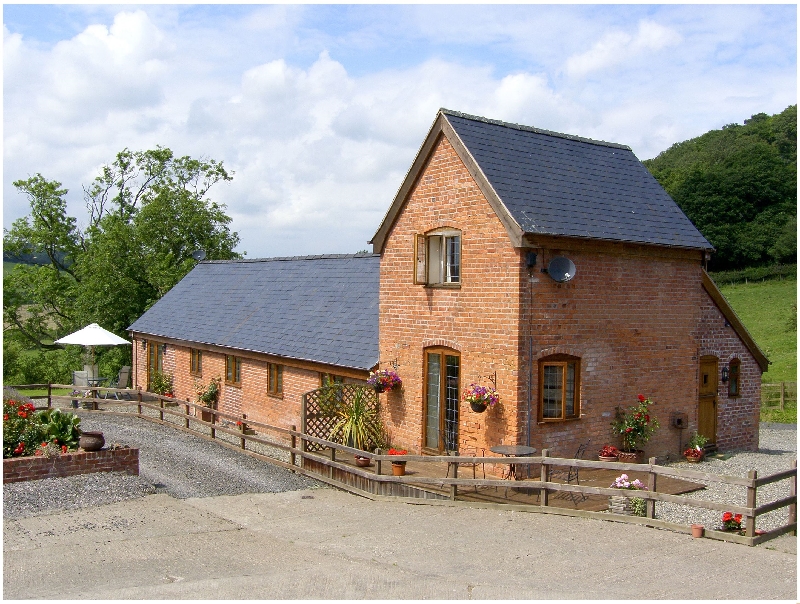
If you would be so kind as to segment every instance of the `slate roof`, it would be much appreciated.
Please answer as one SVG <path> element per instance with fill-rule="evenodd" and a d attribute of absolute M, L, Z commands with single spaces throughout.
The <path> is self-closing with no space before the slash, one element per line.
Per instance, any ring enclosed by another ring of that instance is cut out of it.
<path fill-rule="evenodd" d="M 709 250 L 714 249 L 627 146 L 588 139 L 515 124 L 511 124 L 443 109 L 443 114 L 515 222 L 527 233 L 633 242 Z"/>
<path fill-rule="evenodd" d="M 130 331 L 202 344 L 208 344 L 351 368 L 369 370 L 378 362 L 378 321 L 379 255 L 357 254 L 201 262 L 150 309 L 129 327 Z"/>

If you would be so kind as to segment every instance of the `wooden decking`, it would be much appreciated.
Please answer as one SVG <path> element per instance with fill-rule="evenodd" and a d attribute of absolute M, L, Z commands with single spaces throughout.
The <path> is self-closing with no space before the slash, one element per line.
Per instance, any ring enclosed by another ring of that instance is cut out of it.
<path fill-rule="evenodd" d="M 530 480 L 523 479 L 513 482 L 516 488 L 507 488 L 499 486 L 458 487 L 458 500 L 465 501 L 527 505 L 540 505 L 539 488 L 525 488 L 523 485 Z M 442 498 L 450 498 L 450 486 L 432 484 L 428 482 L 415 484 L 413 480 L 415 476 L 423 478 L 446 478 L 448 471 L 448 463 L 431 462 L 425 463 L 409 461 L 406 466 L 406 483 Z M 609 499 L 607 495 L 583 495 L 579 493 L 551 492 L 548 499 L 548 506 L 553 507 L 600 512 L 608 509 Z M 621 473 L 610 469 L 592 469 L 580 468 L 578 474 L 578 484 L 574 480 L 571 484 L 608 488 Z M 678 495 L 704 489 L 705 485 L 685 480 L 665 476 L 659 478 L 658 492 L 673 495 Z M 647 484 L 647 472 L 627 471 L 631 480 L 640 479 L 643 483 Z M 473 477 L 472 468 L 461 466 L 457 477 L 469 479 Z M 355 460 L 343 455 L 337 458 L 337 462 L 355 467 Z M 486 479 L 500 479 L 500 476 L 490 473 L 491 464 L 487 464 Z M 533 465 L 531 469 L 531 480 L 539 476 L 539 465 Z M 383 463 L 382 474 L 391 474 L 391 465 Z M 476 477 L 481 480 L 484 474 L 479 464 L 476 470 Z M 360 468 L 370 472 L 375 469 L 374 464 L 367 468 Z M 551 478 L 552 482 L 566 482 L 559 478 Z M 524 468 L 520 468 L 521 476 L 525 473 Z M 453 477 L 452 469 L 449 476 Z"/>

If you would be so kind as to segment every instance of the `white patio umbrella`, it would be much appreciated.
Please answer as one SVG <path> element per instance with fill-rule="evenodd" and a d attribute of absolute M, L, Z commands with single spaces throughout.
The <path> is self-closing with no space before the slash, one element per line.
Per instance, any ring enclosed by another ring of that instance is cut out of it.
<path fill-rule="evenodd" d="M 103 328 L 97 324 L 93 323 L 54 342 L 58 344 L 70 344 L 88 346 L 91 354 L 91 365 L 94 366 L 94 346 L 114 346 L 124 344 L 132 344 L 126 340 Z"/>

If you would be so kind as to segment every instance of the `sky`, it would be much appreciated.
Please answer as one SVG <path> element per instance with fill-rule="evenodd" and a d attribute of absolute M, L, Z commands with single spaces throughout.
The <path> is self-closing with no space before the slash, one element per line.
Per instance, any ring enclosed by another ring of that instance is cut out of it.
<path fill-rule="evenodd" d="M 797 5 L 362 5 L 7 5 L 3 6 L 4 41 L 3 138 L 3 228 L 28 212 L 28 201 L 11 183 L 38 173 L 67 187 L 68 210 L 84 227 L 88 220 L 82 190 L 119 151 L 169 147 L 177 155 L 218 159 L 235 177 L 211 189 L 211 199 L 225 204 L 248 258 L 365 251 L 403 180 L 440 107 L 525 125 L 629 145 L 640 159 L 650 159 L 674 144 L 761 112 L 774 114 L 797 102 Z"/>

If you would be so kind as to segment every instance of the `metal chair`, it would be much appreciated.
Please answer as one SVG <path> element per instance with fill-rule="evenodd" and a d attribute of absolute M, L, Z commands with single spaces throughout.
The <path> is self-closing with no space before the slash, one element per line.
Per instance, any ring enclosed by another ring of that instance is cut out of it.
<path fill-rule="evenodd" d="M 88 391 L 89 386 L 88 379 L 88 371 L 72 371 L 72 385 L 75 387 L 71 393 L 71 396 L 78 396 L 83 397 Z M 72 403 L 72 408 L 79 408 L 79 400 L 73 398 Z"/>
<path fill-rule="evenodd" d="M 479 448 L 476 446 L 464 446 L 461 451 L 456 449 L 452 450 L 445 448 L 445 454 L 454 457 L 460 457 L 462 454 L 466 457 L 485 457 L 485 448 Z M 477 479 L 476 470 L 479 464 L 482 468 L 483 478 L 486 478 L 484 462 L 462 462 L 448 462 L 448 465 L 446 477 L 449 478 L 450 470 L 454 469 L 454 475 L 457 467 L 471 467 L 473 472 L 473 479 Z M 478 486 L 475 484 L 475 491 L 478 492 Z M 448 442 L 448 439 L 443 439 L 444 444 Z M 480 454 L 477 453 L 480 449 Z"/>
<path fill-rule="evenodd" d="M 131 374 L 131 366 L 124 366 L 119 370 L 117 381 L 114 383 L 109 384 L 109 387 L 115 389 L 127 389 Z M 112 395 L 118 400 L 119 400 L 123 397 L 130 400 L 130 396 L 128 393 L 110 392 L 105 392 L 105 399 Z"/>
<path fill-rule="evenodd" d="M 579 486 L 579 469 L 576 465 L 565 468 L 554 469 L 550 471 L 550 478 L 561 478 L 565 484 L 570 484 L 574 483 Z M 575 498 L 581 497 L 580 501 L 584 501 L 588 498 L 584 493 L 565 492 L 558 494 L 565 499 L 568 495 L 577 506 L 578 501 Z M 592 440 L 580 445 L 572 459 L 583 459 L 586 451 Z"/>

